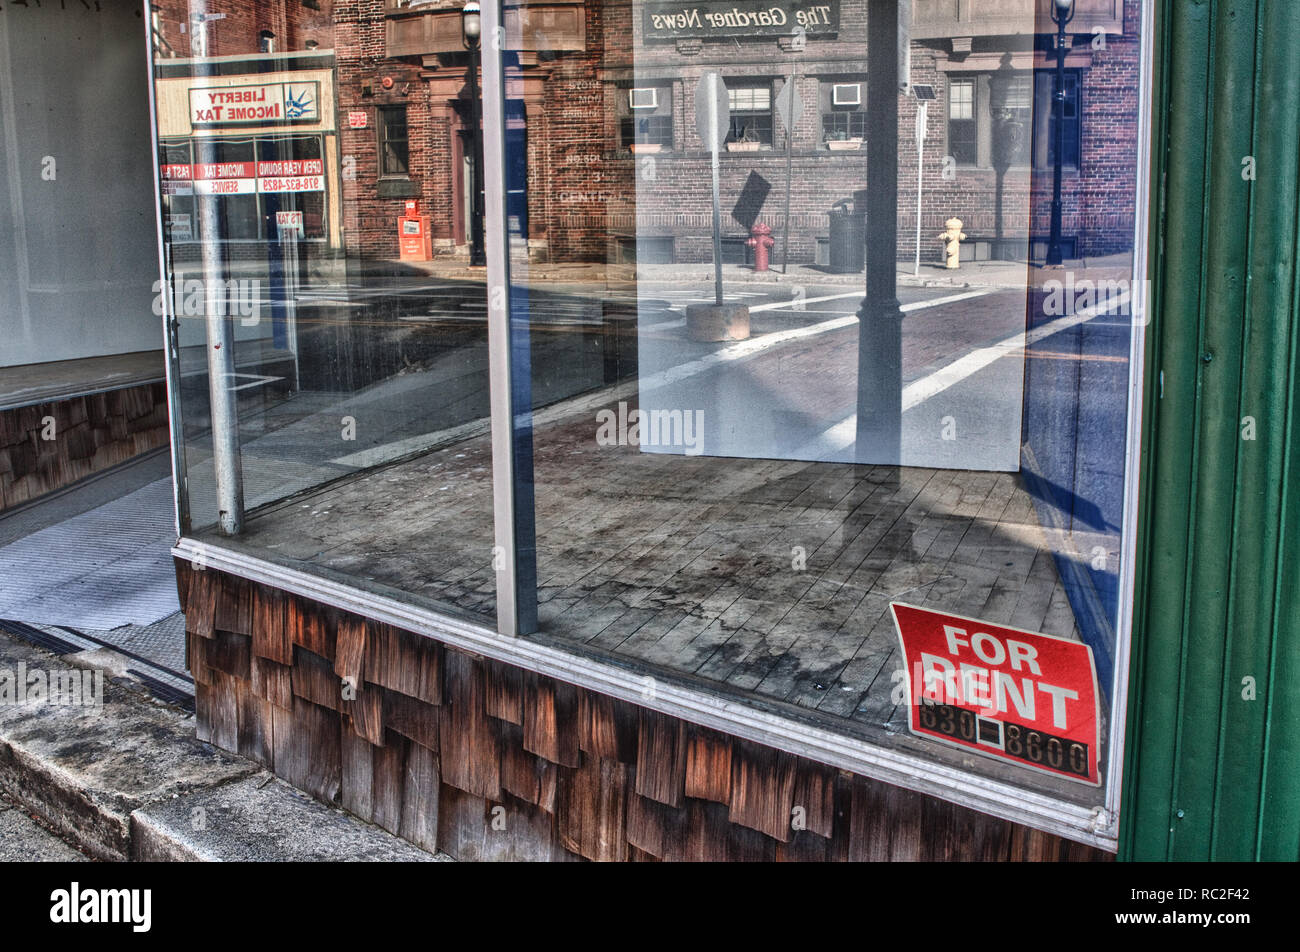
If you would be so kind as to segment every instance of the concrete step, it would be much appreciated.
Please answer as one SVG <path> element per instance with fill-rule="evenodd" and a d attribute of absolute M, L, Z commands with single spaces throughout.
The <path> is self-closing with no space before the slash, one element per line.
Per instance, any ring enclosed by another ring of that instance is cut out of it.
<path fill-rule="evenodd" d="M 44 827 L 23 808 L 4 795 L 0 793 L 0 862 L 86 862 L 87 857 Z"/>
<path fill-rule="evenodd" d="M 119 675 L 127 665 L 106 651 L 57 656 L 15 637 L 0 632 L 0 787 L 13 801 L 44 819 L 57 833 L 100 861 L 167 860 L 427 861 L 448 858 L 432 855 L 374 826 L 299 793 L 254 764 L 196 740 L 192 715 L 154 699 L 141 684 Z"/>

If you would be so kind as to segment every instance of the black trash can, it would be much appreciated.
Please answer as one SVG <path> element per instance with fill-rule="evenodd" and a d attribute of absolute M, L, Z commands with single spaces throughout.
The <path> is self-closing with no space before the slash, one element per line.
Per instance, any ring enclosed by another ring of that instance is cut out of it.
<path fill-rule="evenodd" d="M 865 217 L 858 213 L 853 202 L 847 199 L 837 202 L 829 211 L 829 270 L 833 273 L 853 273 L 865 271 Z"/>

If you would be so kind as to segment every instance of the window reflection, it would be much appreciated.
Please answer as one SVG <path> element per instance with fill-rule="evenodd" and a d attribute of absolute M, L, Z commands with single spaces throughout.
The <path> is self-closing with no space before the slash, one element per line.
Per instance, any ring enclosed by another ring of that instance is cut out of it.
<path fill-rule="evenodd" d="M 196 532 L 222 525 L 221 456 L 238 457 L 248 518 L 230 544 L 440 610 L 491 615 L 500 568 L 494 555 L 486 287 L 471 261 L 487 189 L 504 194 L 505 218 L 488 253 L 510 257 L 519 457 L 515 479 L 536 494 L 519 518 L 536 528 L 536 562 L 519 567 L 544 637 L 640 670 L 746 696 L 877 741 L 943 754 L 910 737 L 894 689 L 899 657 L 889 606 L 897 600 L 1088 643 L 1107 693 L 1118 605 L 1130 343 L 1140 289 L 1130 284 L 1136 184 L 1137 3 L 1080 2 L 1059 97 L 1047 6 L 1025 0 L 957 14 L 950 3 L 911 3 L 905 56 L 870 2 L 530 2 L 505 8 L 504 77 L 502 181 L 482 181 L 479 65 L 456 4 L 368 2 L 360 19 L 331 5 L 270 4 L 212 21 L 184 2 L 160 3 L 155 29 L 161 172 L 169 264 L 177 281 L 261 282 L 233 313 L 229 364 L 212 363 L 213 325 L 178 310 L 189 501 Z M 316 84 L 319 110 L 258 120 L 195 114 L 196 97 L 223 91 L 242 109 Z M 1051 225 L 1051 173 L 1059 158 L 1064 175 L 1062 272 L 1040 270 Z M 697 93 L 707 73 L 722 85 L 715 236 L 712 149 Z M 217 412 L 225 392 L 237 392 L 232 419 Z"/>

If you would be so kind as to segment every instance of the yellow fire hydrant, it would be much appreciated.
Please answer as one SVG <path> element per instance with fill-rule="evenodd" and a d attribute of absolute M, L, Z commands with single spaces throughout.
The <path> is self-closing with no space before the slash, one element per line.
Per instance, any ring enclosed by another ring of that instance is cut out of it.
<path fill-rule="evenodd" d="M 944 242 L 944 252 L 947 269 L 958 269 L 960 264 L 960 243 L 968 237 L 962 231 L 962 221 L 956 217 L 948 219 L 945 223 L 946 230 L 937 237 Z"/>

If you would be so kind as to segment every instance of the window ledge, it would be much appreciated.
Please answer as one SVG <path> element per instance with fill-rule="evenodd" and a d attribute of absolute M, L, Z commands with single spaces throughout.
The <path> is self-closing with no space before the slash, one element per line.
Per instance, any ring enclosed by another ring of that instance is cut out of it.
<path fill-rule="evenodd" d="M 409 178 L 390 177 L 392 178 L 379 178 L 377 185 L 377 194 L 379 198 L 413 198 L 420 197 L 421 193 L 420 184 Z"/>

